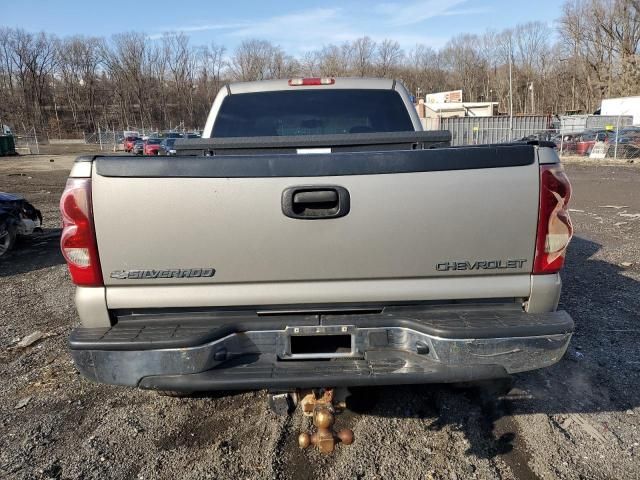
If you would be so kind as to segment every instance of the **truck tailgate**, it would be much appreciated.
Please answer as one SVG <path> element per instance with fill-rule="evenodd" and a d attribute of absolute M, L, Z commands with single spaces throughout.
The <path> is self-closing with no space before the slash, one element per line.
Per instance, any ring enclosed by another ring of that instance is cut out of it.
<path fill-rule="evenodd" d="M 146 296 L 152 306 L 180 305 L 185 294 L 195 296 L 185 305 L 212 305 L 280 303 L 290 293 L 291 302 L 323 300 L 322 288 L 343 292 L 337 297 L 347 302 L 367 299 L 392 300 L 405 291 L 403 300 L 426 300 L 438 285 L 449 290 L 452 299 L 457 288 L 465 288 L 468 299 L 471 285 L 479 286 L 476 297 L 491 297 L 491 284 L 510 285 L 498 293 L 524 297 L 528 296 L 537 227 L 539 172 L 534 145 L 510 145 L 406 151 L 329 154 L 135 158 L 129 157 L 97 157 L 92 172 L 93 210 L 100 260 L 110 306 L 128 307 L 123 290 L 144 292 L 134 306 L 144 306 Z M 292 218 L 284 213 L 283 193 L 292 187 L 296 191 L 346 191 L 349 198 L 348 213 L 338 218 Z M 281 293 L 272 297 L 260 293 L 276 289 Z M 297 287 L 305 291 L 304 298 L 295 295 Z M 169 287 L 180 293 L 168 298 Z M 448 298 L 441 290 L 435 298 Z"/>

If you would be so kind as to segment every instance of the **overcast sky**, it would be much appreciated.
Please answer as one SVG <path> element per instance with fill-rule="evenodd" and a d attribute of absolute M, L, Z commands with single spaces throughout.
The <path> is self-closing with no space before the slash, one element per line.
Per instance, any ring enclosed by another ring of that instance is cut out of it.
<path fill-rule="evenodd" d="M 471 0 L 341 1 L 329 0 L 321 2 L 304 0 L 271 2 L 255 0 L 220 1 L 216 0 L 177 1 L 153 0 L 95 2 L 84 0 L 4 0 L 0 25 L 23 28 L 30 31 L 45 31 L 62 36 L 79 34 L 84 35 L 109 36 L 115 33 L 127 31 L 141 31 L 156 39 L 165 31 L 182 31 L 190 35 L 194 44 L 221 43 L 231 49 L 245 38 L 268 39 L 294 54 L 330 43 L 337 43 L 366 35 L 376 40 L 391 38 L 397 40 L 407 50 L 419 42 L 439 48 L 452 36 L 462 33 L 481 33 L 489 29 L 498 30 L 529 21 L 538 20 L 552 24 L 560 14 L 562 0 Z"/>

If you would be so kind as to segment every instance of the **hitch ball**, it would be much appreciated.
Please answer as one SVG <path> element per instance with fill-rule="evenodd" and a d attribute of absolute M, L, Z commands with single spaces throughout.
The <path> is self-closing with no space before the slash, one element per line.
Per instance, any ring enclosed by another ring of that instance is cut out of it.
<path fill-rule="evenodd" d="M 354 437 L 353 431 L 346 429 L 340 430 L 337 434 L 333 432 L 332 427 L 335 421 L 333 413 L 325 406 L 318 406 L 314 411 L 314 425 L 318 428 L 316 432 L 310 435 L 307 433 L 301 433 L 298 438 L 298 443 L 301 449 L 305 449 L 311 445 L 315 445 L 321 453 L 329 454 L 333 452 L 337 443 L 342 443 L 346 445 L 353 443 Z"/>

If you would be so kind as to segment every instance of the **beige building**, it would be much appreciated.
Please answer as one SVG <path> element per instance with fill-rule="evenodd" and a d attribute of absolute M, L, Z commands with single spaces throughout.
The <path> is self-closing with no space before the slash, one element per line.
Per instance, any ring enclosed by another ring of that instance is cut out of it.
<path fill-rule="evenodd" d="M 497 115 L 499 102 L 430 102 L 426 103 L 422 98 L 416 106 L 416 109 L 425 129 L 437 129 L 439 126 L 439 118 L 464 117 L 488 117 Z"/>

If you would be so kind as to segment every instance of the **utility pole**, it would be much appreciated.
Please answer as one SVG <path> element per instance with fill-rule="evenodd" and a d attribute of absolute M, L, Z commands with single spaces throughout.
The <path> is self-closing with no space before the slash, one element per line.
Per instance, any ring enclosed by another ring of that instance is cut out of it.
<path fill-rule="evenodd" d="M 511 37 L 509 37 L 509 141 L 513 140 L 513 100 L 512 77 L 512 44 Z"/>
<path fill-rule="evenodd" d="M 54 109 L 56 121 L 58 132 L 58 139 L 61 139 L 61 134 L 60 123 L 58 113 L 58 109 L 55 92 L 55 81 L 52 81 L 50 85 L 51 87 L 53 98 L 54 105 Z"/>
<path fill-rule="evenodd" d="M 531 114 L 535 114 L 534 94 L 534 83 L 532 82 L 530 82 L 529 86 L 531 101 Z"/>
<path fill-rule="evenodd" d="M 619 137 L 618 139 L 620 124 L 620 118 L 621 114 L 619 114 L 617 118 L 616 127 L 616 131 L 614 149 L 614 159 L 618 160 L 617 159 L 618 145 Z"/>

